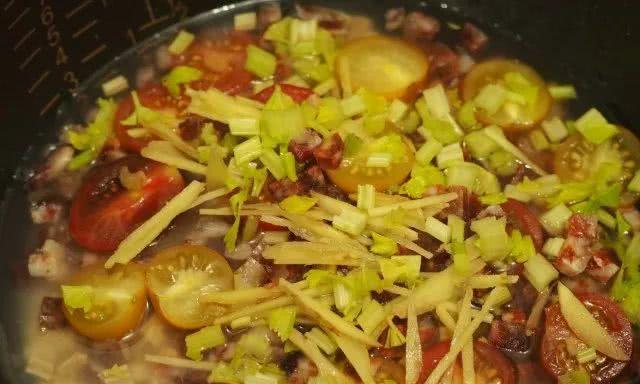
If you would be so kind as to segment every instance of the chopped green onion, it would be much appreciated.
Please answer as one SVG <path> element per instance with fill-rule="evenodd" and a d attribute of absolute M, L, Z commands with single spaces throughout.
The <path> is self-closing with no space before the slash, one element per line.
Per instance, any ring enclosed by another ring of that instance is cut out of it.
<path fill-rule="evenodd" d="M 640 170 L 637 170 L 634 175 L 634 176 L 631 180 L 627 186 L 627 189 L 633 192 L 637 192 L 640 193 Z"/>
<path fill-rule="evenodd" d="M 408 284 L 413 284 L 419 277 L 421 262 L 421 256 L 417 255 L 410 256 L 393 256 L 389 258 L 380 258 L 378 261 L 383 278 L 387 282 L 402 282 Z"/>
<path fill-rule="evenodd" d="M 269 26 L 263 35 L 263 39 L 267 40 L 282 43 L 288 44 L 289 42 L 290 27 L 292 19 L 291 17 L 286 17 L 281 20 L 274 23 Z"/>
<path fill-rule="evenodd" d="M 332 220 L 333 227 L 352 235 L 359 235 L 365 228 L 367 219 L 367 215 L 359 212 L 345 210 L 339 215 L 334 216 Z"/>
<path fill-rule="evenodd" d="M 616 218 L 609 213 L 603 209 L 598 209 L 595 213 L 596 216 L 599 222 L 603 224 L 604 226 L 609 228 L 611 229 L 615 229 L 617 224 L 616 219 Z"/>
<path fill-rule="evenodd" d="M 562 375 L 558 379 L 558 384 L 589 384 L 593 381 L 591 381 L 590 373 L 585 369 L 580 367 L 575 370 L 568 371 L 568 372 Z"/>
<path fill-rule="evenodd" d="M 451 237 L 451 228 L 445 224 L 438 220 L 433 217 L 427 217 L 425 224 L 425 232 L 429 234 L 443 243 L 448 243 Z"/>
<path fill-rule="evenodd" d="M 187 31 L 181 30 L 171 44 L 169 45 L 168 50 L 171 54 L 177 55 L 182 54 L 191 44 L 195 38 L 195 36 Z"/>
<path fill-rule="evenodd" d="M 454 164 L 464 161 L 464 155 L 460 143 L 453 143 L 442 148 L 440 152 L 437 156 L 437 163 L 439 168 L 442 169 L 446 168 Z"/>
<path fill-rule="evenodd" d="M 267 373 L 258 372 L 254 374 L 245 376 L 243 384 L 278 384 L 282 382 L 281 376 Z"/>
<path fill-rule="evenodd" d="M 581 364 L 586 364 L 596 360 L 597 358 L 596 349 L 592 347 L 588 347 L 588 348 L 578 351 L 576 355 L 576 360 Z"/>
<path fill-rule="evenodd" d="M 333 77 L 330 67 L 326 64 L 321 64 L 316 61 L 308 59 L 301 59 L 293 62 L 292 66 L 296 72 L 304 78 L 308 80 L 312 80 L 318 83 L 321 83 Z"/>
<path fill-rule="evenodd" d="M 87 285 L 80 286 L 62 285 L 61 288 L 63 299 L 64 305 L 69 308 L 76 309 L 82 309 L 86 313 L 90 311 L 93 305 L 93 298 L 94 292 L 92 287 Z"/>
<path fill-rule="evenodd" d="M 378 168 L 385 168 L 391 166 L 392 154 L 384 152 L 386 153 L 372 153 L 368 156 L 366 164 L 367 167 Z"/>
<path fill-rule="evenodd" d="M 350 157 L 356 155 L 360 150 L 364 144 L 362 139 L 357 136 L 353 134 L 348 134 L 344 140 L 344 148 L 345 157 Z"/>
<path fill-rule="evenodd" d="M 487 157 L 499 148 L 497 144 L 482 131 L 476 131 L 468 134 L 464 137 L 464 141 L 472 156 L 478 159 L 483 159 Z"/>
<path fill-rule="evenodd" d="M 250 325 L 251 325 L 252 320 L 250 316 L 242 316 L 244 317 L 240 317 L 233 320 L 229 323 L 230 327 L 235 330 L 238 329 L 246 328 Z"/>
<path fill-rule="evenodd" d="M 321 124 L 325 126 L 329 129 L 333 129 L 338 127 L 344 120 L 345 116 L 343 112 L 340 100 L 334 97 L 325 97 L 320 100 L 318 107 L 318 111 L 316 119 Z"/>
<path fill-rule="evenodd" d="M 90 164 L 100 153 L 112 131 L 113 123 L 117 107 L 116 103 L 113 100 L 97 99 L 98 111 L 93 121 L 81 132 L 69 131 L 67 136 L 69 141 L 73 147 L 81 152 L 77 155 L 68 163 L 67 168 L 71 170 L 75 170 Z"/>
<path fill-rule="evenodd" d="M 317 95 L 319 96 L 323 96 L 328 93 L 337 88 L 337 83 L 335 79 L 336 78 L 330 78 L 326 80 L 317 85 L 313 88 L 313 92 Z"/>
<path fill-rule="evenodd" d="M 497 261 L 501 260 L 508 255 L 511 250 L 511 246 L 509 237 L 506 232 L 506 220 L 503 218 L 498 219 L 492 216 L 472 221 L 471 226 L 471 230 L 475 232 L 478 236 L 477 245 L 480 249 L 481 255 L 485 261 Z"/>
<path fill-rule="evenodd" d="M 616 134 L 618 132 L 618 128 L 614 125 L 609 123 L 599 111 L 594 108 L 592 108 L 588 111 L 575 122 L 576 129 L 590 142 L 596 144 L 600 144 Z"/>
<path fill-rule="evenodd" d="M 371 334 L 381 323 L 385 321 L 386 312 L 383 306 L 375 300 L 371 299 L 363 307 L 361 313 L 356 320 L 358 324 L 366 334 Z"/>
<path fill-rule="evenodd" d="M 202 352 L 225 343 L 225 337 L 220 326 L 221 325 L 213 325 L 201 329 L 194 333 L 190 334 L 185 337 L 186 351 L 186 356 L 194 361 L 198 361 L 202 359 Z"/>
<path fill-rule="evenodd" d="M 363 124 L 364 127 L 367 132 L 373 135 L 379 134 L 384 130 L 386 126 L 387 114 L 368 114 L 364 117 Z"/>
<path fill-rule="evenodd" d="M 500 149 L 490 154 L 488 159 L 490 167 L 500 176 L 509 176 L 513 174 L 517 171 L 519 164 L 516 158 L 512 154 L 505 150 Z"/>
<path fill-rule="evenodd" d="M 485 205 L 499 205 L 507 201 L 507 196 L 503 193 L 495 193 L 479 197 L 480 202 Z"/>
<path fill-rule="evenodd" d="M 385 343 L 385 347 L 390 348 L 396 347 L 405 344 L 406 340 L 404 335 L 392 321 L 388 320 L 389 327 L 387 333 L 387 337 Z M 385 381 L 383 384 L 387 384 Z M 395 381 L 392 383 L 396 384 Z"/>
<path fill-rule="evenodd" d="M 268 322 L 269 328 L 278 334 L 282 341 L 287 340 L 292 330 L 295 323 L 296 315 L 297 310 L 295 306 L 284 307 L 275 309 L 270 312 Z"/>
<path fill-rule="evenodd" d="M 269 148 L 263 148 L 261 153 L 260 160 L 273 176 L 277 180 L 279 180 L 286 176 L 286 172 L 282 161 L 280 157 L 273 149 Z"/>
<path fill-rule="evenodd" d="M 239 136 L 255 136 L 260 134 L 260 126 L 258 120 L 254 118 L 231 118 L 229 121 L 229 130 L 232 135 Z"/>
<path fill-rule="evenodd" d="M 446 171 L 446 185 L 454 185 L 463 186 L 471 191 L 475 190 L 478 178 L 478 169 L 470 163 L 459 163 L 449 167 Z"/>
<path fill-rule="evenodd" d="M 317 199 L 310 197 L 293 195 L 286 198 L 279 203 L 280 208 L 289 213 L 297 214 L 301 214 L 305 213 L 314 206 L 316 205 Z"/>
<path fill-rule="evenodd" d="M 106 82 L 102 84 L 102 88 L 103 92 L 106 97 L 110 97 L 115 95 L 125 90 L 129 87 L 127 79 L 123 75 L 119 75 Z"/>
<path fill-rule="evenodd" d="M 375 195 L 376 191 L 374 186 L 370 184 L 364 185 L 358 185 L 357 203 L 357 207 L 361 209 L 366 210 L 375 207 Z"/>
<path fill-rule="evenodd" d="M 465 232 L 465 221 L 459 217 L 455 215 L 448 215 L 447 219 L 447 223 L 450 229 L 450 238 L 453 243 L 460 243 L 464 242 Z"/>
<path fill-rule="evenodd" d="M 437 119 L 447 121 L 450 117 L 450 111 L 451 113 L 449 102 L 446 93 L 441 83 L 435 86 L 428 89 L 423 92 L 423 97 L 426 103 L 427 110 L 431 116 Z"/>
<path fill-rule="evenodd" d="M 573 99 L 577 98 L 577 94 L 574 86 L 570 85 L 551 85 L 553 86 L 548 86 L 548 90 L 551 95 L 554 99 L 559 100 Z"/>
<path fill-rule="evenodd" d="M 551 282 L 555 280 L 559 277 L 559 273 L 555 268 L 546 258 L 541 255 L 536 253 L 524 263 L 524 274 L 528 281 L 540 292 L 547 288 Z"/>
<path fill-rule="evenodd" d="M 300 19 L 292 19 L 290 27 L 289 43 L 292 45 L 297 43 L 301 41 L 311 41 L 315 39 L 318 28 L 318 23 L 317 19 L 302 20 Z"/>
<path fill-rule="evenodd" d="M 257 16 L 255 12 L 249 12 L 245 13 L 238 14 L 234 16 L 234 29 L 240 31 L 250 31 L 255 29 L 257 24 Z"/>
<path fill-rule="evenodd" d="M 544 133 L 540 130 L 537 129 L 530 132 L 529 137 L 533 146 L 535 150 L 540 151 L 542 151 L 549 148 L 549 143 Z"/>
<path fill-rule="evenodd" d="M 426 134 L 427 139 L 436 139 L 444 144 L 448 144 L 458 142 L 462 136 L 462 133 L 457 130 L 455 125 L 453 125 L 450 121 L 437 119 L 430 116 L 423 119 L 423 127 L 418 129 L 419 133 L 422 129 Z"/>
<path fill-rule="evenodd" d="M 548 239 L 543 246 L 542 253 L 550 259 L 554 259 L 558 257 L 563 246 L 565 239 L 560 237 L 554 237 Z"/>
<path fill-rule="evenodd" d="M 518 189 L 516 185 L 509 184 L 504 187 L 504 195 L 506 198 L 510 198 L 519 201 L 527 203 L 527 202 L 531 201 L 532 197 L 531 195 Z"/>
<path fill-rule="evenodd" d="M 275 56 L 267 51 L 260 48 L 254 45 L 249 45 L 247 48 L 247 57 L 244 68 L 250 72 L 261 78 L 267 78 L 271 76 L 275 73 L 277 62 L 277 60 Z"/>
<path fill-rule="evenodd" d="M 285 170 L 285 172 L 289 180 L 293 181 L 297 181 L 297 175 L 295 158 L 292 153 L 288 151 L 280 154 L 281 160 Z"/>
<path fill-rule="evenodd" d="M 443 147 L 441 143 L 434 139 L 426 141 L 418 150 L 415 155 L 415 159 L 419 164 L 426 165 L 430 163 L 441 151 Z"/>
<path fill-rule="evenodd" d="M 344 115 L 349 118 L 358 115 L 362 113 L 366 110 L 366 106 L 361 96 L 355 94 L 348 98 L 341 100 L 340 104 Z"/>
<path fill-rule="evenodd" d="M 395 241 L 389 238 L 374 232 L 371 233 L 373 243 L 370 249 L 372 253 L 385 256 L 389 256 L 398 253 L 398 247 Z"/>
<path fill-rule="evenodd" d="M 511 235 L 511 241 L 512 247 L 510 257 L 514 260 L 519 263 L 525 262 L 536 253 L 536 250 L 533 243 L 531 236 L 527 235 L 523 236 L 519 230 L 512 230 Z"/>
<path fill-rule="evenodd" d="M 238 145 L 233 149 L 235 158 L 238 164 L 245 164 L 260 157 L 262 154 L 262 145 L 259 137 L 253 137 Z"/>
<path fill-rule="evenodd" d="M 543 129 L 550 141 L 556 143 L 561 141 L 568 136 L 569 133 L 567 128 L 563 121 L 559 117 L 555 117 L 550 120 L 543 121 L 541 125 Z"/>
<path fill-rule="evenodd" d="M 484 110 L 489 114 L 492 115 L 499 111 L 507 100 L 507 90 L 502 86 L 498 84 L 488 84 L 481 89 L 474 99 L 475 106 Z"/>
<path fill-rule="evenodd" d="M 396 123 L 400 121 L 408 112 L 408 108 L 407 104 L 398 99 L 394 99 L 389 107 L 388 118 L 390 122 Z"/>
<path fill-rule="evenodd" d="M 476 128 L 478 122 L 475 116 L 475 106 L 472 101 L 468 101 L 462 105 L 458 111 L 457 115 L 459 123 L 467 130 L 472 130 Z"/>
<path fill-rule="evenodd" d="M 569 219 L 573 214 L 573 212 L 563 204 L 559 204 L 551 209 L 540 216 L 541 223 L 547 232 L 553 235 L 561 235 L 563 232 Z"/>
<path fill-rule="evenodd" d="M 505 136 L 501 129 L 497 126 L 491 126 L 484 128 L 483 132 L 497 144 L 505 150 L 513 155 L 527 165 L 534 171 L 538 174 L 542 176 L 548 174 L 544 170 L 531 161 L 521 150 L 510 142 Z"/>
<path fill-rule="evenodd" d="M 330 355 L 334 354 L 337 350 L 338 347 L 334 341 L 324 332 L 318 327 L 313 327 L 309 332 L 305 333 L 305 337 L 314 343 L 322 350 L 327 354 Z"/>
<path fill-rule="evenodd" d="M 201 78 L 202 76 L 202 72 L 195 68 L 188 66 L 181 65 L 175 67 L 166 75 L 162 79 L 162 84 L 168 89 L 171 94 L 175 96 L 180 93 L 180 85 L 190 83 Z"/>

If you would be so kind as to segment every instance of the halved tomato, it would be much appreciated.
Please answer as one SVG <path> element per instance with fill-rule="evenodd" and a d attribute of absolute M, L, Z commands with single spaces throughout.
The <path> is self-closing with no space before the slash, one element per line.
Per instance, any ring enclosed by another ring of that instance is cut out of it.
<path fill-rule="evenodd" d="M 107 252 L 115 250 L 122 240 L 138 226 L 158 211 L 169 200 L 184 188 L 184 181 L 177 169 L 137 156 L 129 156 L 118 160 L 92 168 L 85 177 L 71 204 L 69 226 L 71 236 L 78 244 L 91 251 L 98 252 Z M 143 172 L 144 176 L 141 188 L 134 190 L 129 190 L 122 185 L 119 177 L 124 167 L 131 173 Z"/>
<path fill-rule="evenodd" d="M 593 172 L 597 170 L 599 165 L 605 162 L 619 162 L 624 166 L 621 179 L 625 180 L 631 177 L 636 168 L 640 163 L 640 141 L 635 134 L 623 127 L 618 127 L 618 132 L 611 142 L 606 142 L 597 146 L 589 142 L 579 133 L 574 133 L 562 142 L 554 152 L 554 172 L 564 181 L 582 181 L 589 177 Z"/>
<path fill-rule="evenodd" d="M 136 127 L 122 125 L 121 121 L 127 119 L 135 110 L 133 99 L 130 95 L 120 101 L 116 111 L 113 126 L 115 134 L 120 144 L 121 148 L 127 151 L 137 153 L 148 144 L 152 140 L 150 136 L 135 138 L 129 135 L 128 130 Z M 152 84 L 137 90 L 137 93 L 141 104 L 146 107 L 157 110 L 163 110 L 171 107 L 171 99 L 168 90 L 160 84 Z"/>
<path fill-rule="evenodd" d="M 478 109 L 475 116 L 485 124 L 497 124 L 506 129 L 521 130 L 529 129 L 544 119 L 548 113 L 553 101 L 547 89 L 546 84 L 534 69 L 522 63 L 513 60 L 499 59 L 493 59 L 474 65 L 461 84 L 461 93 L 464 101 L 469 101 L 474 99 L 486 85 L 503 82 L 504 76 L 509 73 L 516 73 L 522 76 L 532 85 L 537 87 L 537 94 L 533 105 L 521 105 L 516 103 L 508 102 L 493 115 L 488 115 L 485 111 Z"/>
<path fill-rule="evenodd" d="M 516 372 L 513 363 L 501 352 L 491 345 L 482 341 L 474 341 L 474 364 L 476 379 L 484 383 L 498 382 L 502 384 L 515 384 L 516 380 Z M 420 384 L 424 383 L 443 357 L 449 352 L 450 346 L 450 340 L 434 344 L 423 351 L 423 361 L 421 374 L 418 383 Z M 462 383 L 460 363 L 456 361 L 454 368 L 453 383 L 456 384 Z"/>
<path fill-rule="evenodd" d="M 404 156 L 397 161 L 392 161 L 390 166 L 386 167 L 371 167 L 367 166 L 368 155 L 371 153 L 365 145 L 360 152 L 349 158 L 343 158 L 338 168 L 334 169 L 325 169 L 325 171 L 333 183 L 345 192 L 352 193 L 357 192 L 358 185 L 364 185 L 369 184 L 374 186 L 376 190 L 381 192 L 385 191 L 394 185 L 398 185 L 405 181 L 410 173 L 415 161 L 414 151 L 406 138 L 402 137 L 402 141 L 405 147 Z"/>
<path fill-rule="evenodd" d="M 343 82 L 348 77 L 354 92 L 363 87 L 375 93 L 390 99 L 404 98 L 409 100 L 415 97 L 426 83 L 429 65 L 425 52 L 403 40 L 381 36 L 372 36 L 355 40 L 345 45 L 338 53 L 336 60 L 337 72 Z M 346 73 L 340 72 L 346 68 Z"/>
<path fill-rule="evenodd" d="M 73 309 L 63 305 L 63 313 L 73 328 L 80 334 L 94 340 L 118 340 L 125 336 L 132 331 L 140 324 L 147 306 L 144 278 L 144 269 L 138 264 L 132 263 L 126 266 L 117 266 L 107 271 L 101 264 L 92 266 L 82 270 L 69 281 L 68 285 L 89 286 L 92 290 L 91 307 L 86 313 L 83 308 Z"/>
<path fill-rule="evenodd" d="M 226 307 L 213 303 L 207 303 L 200 301 L 201 294 L 208 292 L 232 290 L 234 286 L 233 273 L 225 258 L 215 251 L 207 247 L 198 245 L 181 245 L 166 249 L 155 255 L 147 269 L 146 278 L 148 292 L 156 311 L 170 324 L 181 329 L 195 329 L 212 324 L 214 320 L 226 311 Z"/>
<path fill-rule="evenodd" d="M 548 372 L 556 377 L 560 376 L 571 370 L 578 368 L 579 364 L 574 356 L 577 349 L 586 346 L 570 329 L 561 312 L 559 304 L 555 303 L 547 307 L 545 311 L 545 331 L 541 344 L 541 356 L 542 364 Z M 632 329 L 628 319 L 616 303 L 605 295 L 593 293 L 577 295 L 585 306 L 613 337 L 618 344 L 627 354 L 631 356 L 632 346 Z M 599 353 L 595 361 L 584 366 L 590 373 L 592 383 L 609 383 L 624 370 L 629 361 L 617 361 Z"/>

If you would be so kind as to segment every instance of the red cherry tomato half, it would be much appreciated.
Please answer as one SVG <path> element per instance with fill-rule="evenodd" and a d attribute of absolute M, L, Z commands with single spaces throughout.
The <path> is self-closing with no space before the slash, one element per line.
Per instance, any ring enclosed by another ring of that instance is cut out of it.
<path fill-rule="evenodd" d="M 523 234 L 531 236 L 534 245 L 536 250 L 540 251 L 544 243 L 544 233 L 541 224 L 537 217 L 525 204 L 513 199 L 509 199 L 501 205 L 507 216 L 517 227 Z"/>
<path fill-rule="evenodd" d="M 134 138 L 128 134 L 128 129 L 134 127 L 122 125 L 120 122 L 126 119 L 134 112 L 135 108 L 132 97 L 128 96 L 121 100 L 116 111 L 114 121 L 114 132 L 120 144 L 121 148 L 127 151 L 136 153 L 146 146 L 151 139 L 150 137 L 138 138 Z M 146 107 L 158 110 L 170 107 L 170 96 L 168 90 L 163 86 L 159 84 L 154 84 L 140 89 L 137 92 L 141 104 Z"/>
<path fill-rule="evenodd" d="M 213 86 L 217 89 L 228 94 L 235 95 L 240 93 L 248 89 L 252 81 L 253 75 L 247 71 L 241 68 L 239 68 L 227 73 L 226 73 L 219 78 L 214 82 Z"/>
<path fill-rule="evenodd" d="M 312 90 L 308 88 L 300 87 L 288 84 L 278 84 L 283 92 L 288 95 L 297 103 L 301 103 L 313 94 Z M 275 86 L 271 86 L 263 90 L 253 96 L 253 99 L 261 102 L 266 103 L 269 99 L 275 90 Z"/>
<path fill-rule="evenodd" d="M 545 311 L 545 331 L 541 344 L 541 356 L 542 364 L 549 373 L 557 378 L 573 368 L 577 368 L 578 364 L 577 360 L 569 353 L 567 345 L 571 341 L 581 342 L 569 328 L 561 312 L 559 304 L 555 303 L 547 307 Z M 629 321 L 617 304 L 605 295 L 593 293 L 586 293 L 577 296 L 588 309 L 613 337 L 616 342 L 627 354 L 631 356 L 632 346 L 632 329 Z M 593 366 L 589 365 L 585 368 L 590 369 L 591 383 L 607 383 L 611 381 L 623 371 L 628 362 L 614 360 L 598 353 L 598 358 Z"/>
<path fill-rule="evenodd" d="M 129 156 L 110 163 L 95 167 L 85 176 L 83 183 L 74 197 L 70 211 L 69 229 L 72 237 L 78 244 L 91 251 L 100 252 L 114 251 L 123 239 L 142 223 L 154 214 L 169 200 L 184 188 L 184 181 L 177 169 L 136 156 Z M 128 190 L 121 184 L 119 174 L 124 166 L 132 173 L 142 171 L 145 177 L 141 187 L 135 190 Z"/>
<path fill-rule="evenodd" d="M 499 382 L 502 384 L 515 384 L 516 380 L 516 371 L 512 362 L 501 352 L 491 345 L 481 341 L 474 341 L 474 365 L 477 378 L 482 378 L 482 382 Z M 423 362 L 421 374 L 418 383 L 423 384 L 443 357 L 449 352 L 450 346 L 450 341 L 444 341 L 432 345 L 423 351 Z M 455 372 L 453 383 L 459 382 L 459 377 L 455 377 Z M 459 372 L 459 366 L 456 366 L 453 372 L 457 369 Z M 454 363 L 459 365 L 459 362 Z"/>

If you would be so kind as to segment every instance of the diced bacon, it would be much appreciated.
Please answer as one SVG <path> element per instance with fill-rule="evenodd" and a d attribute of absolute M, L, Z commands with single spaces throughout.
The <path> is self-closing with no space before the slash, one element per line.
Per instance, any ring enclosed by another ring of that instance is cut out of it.
<path fill-rule="evenodd" d="M 64 172 L 68 163 L 73 158 L 74 150 L 71 146 L 66 145 L 57 148 L 50 153 L 44 163 L 39 168 L 35 170 L 29 181 L 30 186 L 35 189 L 45 186 L 49 182 L 57 177 Z"/>
<path fill-rule="evenodd" d="M 471 192 L 462 186 L 453 185 L 438 189 L 441 190 L 437 193 L 454 192 L 458 195 L 457 199 L 449 202 L 449 206 L 438 214 L 438 217 L 445 219 L 450 214 L 455 215 L 467 221 L 477 216 L 481 209 L 481 204 L 477 197 Z"/>
<path fill-rule="evenodd" d="M 39 320 L 41 332 L 43 332 L 64 327 L 66 323 L 62 308 L 62 299 L 54 297 L 43 297 L 41 304 Z"/>
<path fill-rule="evenodd" d="M 593 253 L 593 256 L 587 267 L 586 272 L 595 279 L 603 283 L 607 283 L 619 270 L 619 266 L 615 264 L 613 256 L 611 251 L 607 249 L 601 249 Z"/>
<path fill-rule="evenodd" d="M 390 31 L 395 31 L 399 29 L 403 26 L 405 19 L 406 15 L 406 11 L 402 6 L 397 8 L 391 8 L 385 12 L 385 30 Z"/>
<path fill-rule="evenodd" d="M 593 216 L 578 214 L 573 214 L 569 220 L 566 239 L 557 258 L 554 263 L 555 267 L 562 273 L 568 276 L 575 276 L 585 271 L 594 253 L 593 247 L 598 243 L 598 228 L 597 219 Z"/>
<path fill-rule="evenodd" d="M 284 179 L 278 180 L 272 182 L 267 185 L 268 190 L 276 201 L 281 201 L 290 196 L 295 195 L 301 194 L 305 192 L 304 188 L 302 184 L 298 182 L 294 182 L 288 179 Z"/>
<path fill-rule="evenodd" d="M 295 138 L 291 140 L 288 147 L 290 152 L 292 152 L 297 162 L 305 162 L 313 158 L 314 153 L 314 149 L 322 143 L 322 139 L 320 135 L 313 131 L 309 129 L 305 129 L 302 133 Z"/>
<path fill-rule="evenodd" d="M 337 133 L 326 139 L 318 146 L 314 149 L 313 154 L 318 164 L 324 169 L 334 169 L 339 167 L 342 158 L 344 147 L 343 139 Z"/>
<path fill-rule="evenodd" d="M 458 78 L 460 74 L 460 69 L 459 56 L 450 48 L 446 45 L 439 42 L 430 42 L 423 45 L 429 58 L 429 83 L 433 84 L 441 82 L 447 85 L 453 84 Z"/>
<path fill-rule="evenodd" d="M 31 210 L 31 215 L 32 221 L 36 224 L 49 224 L 56 223 L 60 219 L 62 211 L 62 205 L 58 203 L 52 202 L 41 202 L 36 204 L 32 205 Z"/>
<path fill-rule="evenodd" d="M 502 320 L 494 320 L 491 324 L 489 335 L 489 341 L 496 347 L 503 350 L 517 352 L 523 352 L 529 350 L 529 342 L 524 324 L 522 323 L 511 322 Z"/>
<path fill-rule="evenodd" d="M 485 33 L 472 23 L 465 22 L 461 31 L 460 35 L 464 46 L 468 51 L 472 53 L 476 53 L 487 45 L 489 39 Z"/>
<path fill-rule="evenodd" d="M 597 217 L 590 215 L 585 215 L 576 213 L 571 216 L 568 222 L 567 237 L 576 237 L 585 238 L 591 241 L 597 240 L 598 232 L 597 234 L 598 228 Z"/>
<path fill-rule="evenodd" d="M 409 13 L 404 21 L 403 32 L 404 36 L 409 39 L 412 40 L 424 39 L 429 41 L 433 40 L 440 30 L 440 22 L 435 18 L 418 11 Z"/>

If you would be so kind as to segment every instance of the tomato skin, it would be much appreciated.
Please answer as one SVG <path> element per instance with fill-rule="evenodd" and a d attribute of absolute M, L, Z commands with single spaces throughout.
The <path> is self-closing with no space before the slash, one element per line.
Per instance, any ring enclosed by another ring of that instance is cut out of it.
<path fill-rule="evenodd" d="M 283 92 L 289 96 L 297 103 L 301 103 L 309 97 L 314 94 L 313 90 L 308 88 L 300 87 L 288 84 L 279 84 L 279 86 Z M 253 96 L 253 99 L 260 102 L 265 103 L 267 102 L 275 90 L 275 85 L 269 87 L 264 89 L 258 93 Z"/>
<path fill-rule="evenodd" d="M 235 95 L 240 93 L 246 90 L 250 85 L 253 78 L 252 74 L 242 68 L 239 68 L 227 73 L 226 73 L 221 77 L 214 82 L 214 87 L 223 92 L 231 95 Z"/>
<path fill-rule="evenodd" d="M 127 132 L 132 127 L 123 125 L 120 122 L 130 116 L 135 110 L 135 106 L 132 97 L 129 95 L 121 100 L 116 111 L 113 126 L 114 132 L 120 144 L 121 148 L 128 152 L 137 153 L 151 141 L 151 138 L 135 138 L 130 136 Z M 146 107 L 157 110 L 169 107 L 170 103 L 170 96 L 168 90 L 163 86 L 159 84 L 152 84 L 137 91 L 138 96 L 141 104 Z"/>
<path fill-rule="evenodd" d="M 65 317 L 75 331 L 84 336 L 96 341 L 113 340 L 118 340 L 125 336 L 135 329 L 141 322 L 147 307 L 147 301 L 144 280 L 144 269 L 138 264 L 132 263 L 126 266 L 117 266 L 110 270 L 105 270 L 101 264 L 95 265 L 82 270 L 71 279 L 69 285 L 88 285 L 97 290 L 111 289 L 123 291 L 132 296 L 130 300 L 117 302 L 110 305 L 100 304 L 91 310 L 87 317 L 82 309 L 71 309 L 64 305 L 62 307 Z M 104 316 L 99 320 L 94 318 L 98 316 Z"/>
<path fill-rule="evenodd" d="M 258 228 L 262 231 L 268 231 L 266 232 L 273 231 L 288 231 L 288 229 L 289 228 L 280 226 L 263 221 L 260 220 L 258 223 Z"/>
<path fill-rule="evenodd" d="M 184 188 L 184 181 L 177 169 L 136 156 L 130 156 L 94 168 L 86 175 L 80 188 L 74 197 L 70 211 L 69 227 L 72 238 L 80 245 L 92 252 L 109 252 L 114 250 L 125 237 L 162 207 L 165 203 Z M 119 175 L 121 167 L 127 167 L 131 173 L 141 171 L 145 173 L 146 181 L 140 190 L 129 191 L 120 184 Z"/>
<path fill-rule="evenodd" d="M 450 340 L 435 343 L 426 349 L 427 350 L 423 349 L 422 356 L 422 369 L 418 383 L 424 383 L 428 377 L 435 368 L 441 359 L 449 352 L 450 348 Z"/>
<path fill-rule="evenodd" d="M 535 214 L 523 203 L 510 198 L 505 203 L 501 204 L 502 209 L 505 211 L 508 217 L 514 220 L 519 230 L 525 235 L 530 235 L 536 250 L 540 251 L 544 243 L 544 233 L 540 222 Z"/>
<path fill-rule="evenodd" d="M 565 340 L 576 337 L 568 326 L 561 312 L 559 304 L 555 303 L 545 308 L 545 332 L 542 339 L 540 351 L 542 364 L 546 371 L 557 378 L 567 372 L 570 367 L 576 366 L 577 362 L 570 358 L 564 346 Z M 578 294 L 578 297 L 612 335 L 618 344 L 627 354 L 631 356 L 632 346 L 632 330 L 629 320 L 615 302 L 605 295 L 593 293 Z M 629 361 L 618 361 L 605 357 L 604 361 L 597 365 L 596 369 L 590 372 L 592 383 L 608 383 L 621 373 Z"/>

